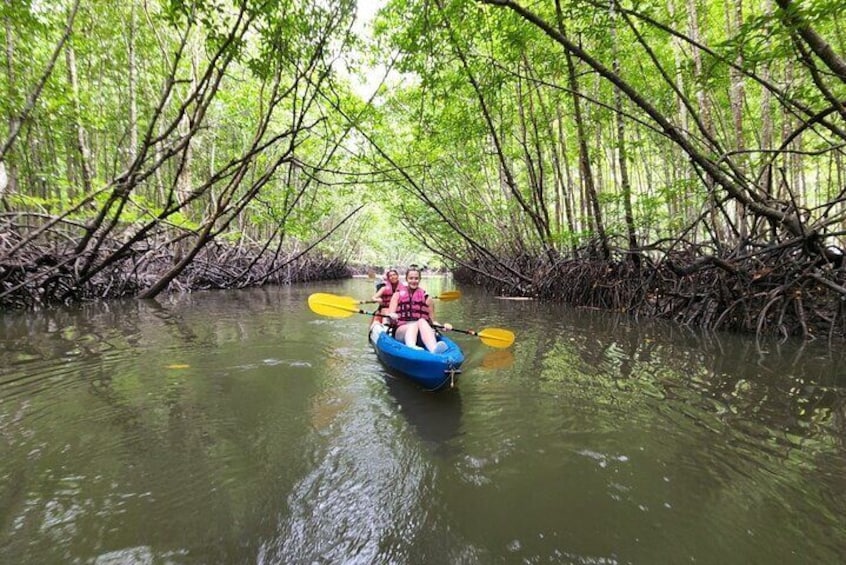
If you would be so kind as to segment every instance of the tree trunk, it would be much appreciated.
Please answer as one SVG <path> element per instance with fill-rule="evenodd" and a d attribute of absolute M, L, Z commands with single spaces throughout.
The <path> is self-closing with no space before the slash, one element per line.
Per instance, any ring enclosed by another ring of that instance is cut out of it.
<path fill-rule="evenodd" d="M 135 3 L 130 1 L 130 17 L 128 43 L 128 83 L 129 139 L 126 163 L 128 167 L 134 160 L 137 154 L 138 146 L 138 121 L 137 98 L 137 81 L 136 48 L 135 42 L 137 27 L 137 16 Z"/>
<path fill-rule="evenodd" d="M 690 170 L 686 164 L 687 160 L 680 149 L 675 146 L 669 147 L 675 157 L 672 161 L 681 165 L 672 167 L 665 159 L 666 170 L 670 171 L 673 175 L 667 177 L 667 182 L 673 182 L 676 188 L 667 199 L 668 210 L 671 218 L 679 218 L 680 214 L 684 223 L 689 223 L 692 219 L 692 212 L 686 204 L 687 200 L 681 190 L 682 186 L 686 187 L 690 180 Z M 687 64 L 687 56 L 684 51 L 684 45 L 680 37 L 672 36 L 671 41 L 675 71 L 674 77 L 675 87 L 679 92 L 685 92 L 685 68 Z M 677 99 L 678 104 L 676 108 L 678 123 L 684 131 L 690 131 L 691 125 L 690 115 L 687 107 L 683 100 Z M 672 22 L 676 20 L 677 9 L 675 0 L 668 0 L 668 8 Z M 647 175 L 650 167 L 647 167 Z"/>
<path fill-rule="evenodd" d="M 79 154 L 81 177 L 85 195 L 92 193 L 92 184 L 93 172 L 91 166 L 90 153 L 87 142 L 87 135 L 83 123 L 82 109 L 79 90 L 75 52 L 73 46 L 69 41 L 66 51 L 66 60 L 68 68 L 68 77 L 71 90 L 71 95 L 74 112 L 76 143 Z M 68 196 L 73 198 L 73 193 Z"/>
<path fill-rule="evenodd" d="M 747 160 L 742 152 L 746 149 L 743 128 L 743 108 L 745 93 L 742 74 L 739 68 L 743 66 L 742 45 L 737 48 L 739 49 L 735 60 L 736 67 L 730 67 L 729 71 L 730 79 L 730 86 L 729 97 L 734 134 L 734 147 L 740 156 L 738 166 L 741 171 L 748 171 Z M 731 1 L 725 4 L 727 29 L 730 36 L 737 36 L 740 32 L 743 24 L 742 5 L 742 0 L 734 0 L 733 5 Z M 745 242 L 748 236 L 745 206 L 739 201 L 735 201 L 735 222 L 737 226 L 740 241 Z"/>
<path fill-rule="evenodd" d="M 569 86 L 573 94 L 574 115 L 573 115 L 576 127 L 579 152 L 579 169 L 585 193 L 584 203 L 589 220 L 593 225 L 600 240 L 603 258 L 610 258 L 610 251 L 608 246 L 602 218 L 602 213 L 599 203 L 590 159 L 587 135 L 582 114 L 578 80 L 575 70 L 575 66 L 571 54 L 566 54 L 569 78 Z"/>
<path fill-rule="evenodd" d="M 585 190 L 586 204 L 592 210 L 593 214 L 587 217 L 593 219 L 600 244 L 602 258 L 606 259 L 610 258 L 610 251 L 603 223 L 601 210 L 598 199 L 590 162 L 586 132 L 582 116 L 579 84 L 572 55 L 567 50 L 566 57 L 569 87 L 571 91 L 574 109 L 573 115 L 576 126 L 579 150 L 579 168 Z M 565 32 L 564 19 L 561 9 L 560 0 L 556 0 L 557 27 L 563 36 Z"/>
<path fill-rule="evenodd" d="M 694 67 L 694 73 L 695 95 L 700 115 L 700 121 L 707 135 L 712 136 L 714 131 L 710 106 L 704 87 L 705 77 L 702 56 L 698 48 L 693 47 L 692 52 Z M 713 227 L 715 241 L 718 245 L 723 236 L 723 223 L 719 215 L 719 210 L 717 206 L 717 196 L 715 192 L 715 183 L 711 175 L 705 173 L 705 180 L 710 216 Z M 692 42 L 701 43 L 701 37 L 699 25 L 698 8 L 696 0 L 687 0 L 687 8 L 689 35 Z"/>
<path fill-rule="evenodd" d="M 760 191 L 768 198 L 773 198 L 773 166 L 769 158 L 769 151 L 773 148 L 774 132 L 772 100 L 772 94 L 769 89 L 763 87 L 761 98 L 761 114 L 760 118 L 761 124 L 761 131 L 760 146 L 764 156 L 760 161 L 766 167 L 758 173 Z M 771 64 L 768 60 L 762 63 L 761 77 L 764 82 L 769 83 L 772 77 Z M 764 0 L 763 9 L 765 17 L 771 16 L 773 8 L 771 0 Z M 768 47 L 772 41 L 767 40 Z"/>
<path fill-rule="evenodd" d="M 557 106 L 557 112 L 560 153 L 564 171 L 566 175 L 566 184 L 564 188 L 564 201 L 567 226 L 572 237 L 574 237 L 578 228 L 575 222 L 574 203 L 573 199 L 575 190 L 574 188 L 575 184 L 572 177 L 572 172 L 567 152 L 567 145 L 564 130 L 564 121 L 561 106 Z M 576 246 L 572 245 L 575 251 Z"/>
<path fill-rule="evenodd" d="M 6 40 L 5 50 L 6 54 L 6 67 L 8 87 L 7 91 L 8 117 L 8 127 L 10 132 L 15 131 L 19 126 L 13 109 L 17 99 L 16 93 L 17 89 L 16 75 L 14 66 L 15 56 L 15 34 L 10 15 L 7 15 L 4 21 Z M 6 201 L 6 195 L 17 193 L 17 168 L 13 152 L 9 151 L 5 159 L 5 182 L 0 188 L 0 200 L 7 209 L 11 209 Z M 14 0 L 6 0 L 5 4 L 10 7 Z M 0 165 L 4 164 L 4 160 L 0 160 Z"/>
<path fill-rule="evenodd" d="M 619 179 L 623 202 L 626 229 L 628 238 L 629 252 L 629 260 L 638 267 L 640 263 L 638 245 L 635 230 L 632 204 L 631 185 L 628 172 L 625 128 L 623 116 L 623 108 L 622 95 L 618 87 L 614 86 L 613 91 L 614 103 L 616 114 L 617 140 L 617 156 L 619 167 Z M 610 3 L 612 15 L 611 36 L 613 63 L 612 68 L 615 73 L 621 74 L 621 70 L 617 32 L 617 18 L 614 12 L 614 0 Z"/>

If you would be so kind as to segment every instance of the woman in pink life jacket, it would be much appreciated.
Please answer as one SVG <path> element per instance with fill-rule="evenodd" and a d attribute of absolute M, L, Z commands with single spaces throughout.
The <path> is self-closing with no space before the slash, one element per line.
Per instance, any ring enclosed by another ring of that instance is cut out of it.
<path fill-rule="evenodd" d="M 397 271 L 392 267 L 388 267 L 384 272 L 382 276 L 376 283 L 376 290 L 377 292 L 382 288 L 388 283 L 390 274 L 393 271 Z"/>
<path fill-rule="evenodd" d="M 440 353 L 446 348 L 446 344 L 438 341 L 432 325 L 434 321 L 434 303 L 425 290 L 420 287 L 420 270 L 416 268 L 410 268 L 406 273 L 406 286 L 401 286 L 392 296 L 388 310 L 388 314 L 397 324 L 395 338 L 410 347 L 418 348 L 418 339 L 430 353 Z M 451 324 L 444 324 L 443 328 L 446 332 L 452 329 Z"/>
<path fill-rule="evenodd" d="M 381 315 L 374 316 L 374 323 L 382 323 L 382 315 L 387 314 L 390 306 L 391 299 L 401 286 L 403 286 L 399 279 L 398 271 L 394 269 L 389 269 L 386 273 L 385 277 L 386 281 L 385 285 L 380 287 L 370 300 L 379 302 L 378 313 Z"/>

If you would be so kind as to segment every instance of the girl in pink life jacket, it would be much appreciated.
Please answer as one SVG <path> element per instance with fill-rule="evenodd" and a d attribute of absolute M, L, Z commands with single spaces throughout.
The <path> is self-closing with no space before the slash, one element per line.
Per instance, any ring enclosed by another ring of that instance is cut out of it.
<path fill-rule="evenodd" d="M 382 323 L 382 318 L 381 314 L 387 314 L 392 297 L 402 285 L 397 271 L 393 269 L 389 269 L 386 274 L 386 284 L 380 288 L 373 296 L 370 300 L 379 301 L 378 313 L 381 315 L 374 316 L 374 323 Z"/>
<path fill-rule="evenodd" d="M 384 272 L 382 276 L 376 283 L 376 291 L 378 291 L 382 288 L 388 283 L 391 272 L 396 270 L 389 266 Z"/>
<path fill-rule="evenodd" d="M 407 346 L 417 348 L 418 338 L 428 351 L 434 353 L 440 353 L 439 348 L 446 348 L 438 343 L 433 326 L 434 320 L 434 304 L 431 298 L 420 286 L 420 270 L 415 268 L 410 268 L 406 273 L 406 281 L 407 285 L 394 292 L 388 310 L 388 315 L 397 322 L 397 328 L 395 334 L 396 339 L 404 342 Z M 451 324 L 444 324 L 444 331 L 452 330 Z"/>

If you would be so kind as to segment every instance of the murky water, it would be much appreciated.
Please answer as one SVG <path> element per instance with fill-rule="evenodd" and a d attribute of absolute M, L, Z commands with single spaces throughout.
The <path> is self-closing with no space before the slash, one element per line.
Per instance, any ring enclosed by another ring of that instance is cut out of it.
<path fill-rule="evenodd" d="M 296 287 L 194 294 L 151 302 L 128 301 L 0 317 L 0 563 L 837 563 L 846 555 L 846 452 L 846 363 L 822 344 L 772 343 L 731 335 L 702 337 L 678 328 L 527 302 L 498 301 L 465 288 L 462 300 L 440 304 L 438 318 L 461 328 L 506 327 L 518 337 L 511 350 L 492 350 L 471 337 L 452 334 L 468 356 L 459 389 L 431 395 L 386 374 L 366 342 L 364 315 L 336 321 L 316 317 L 306 306 L 307 295 L 317 291 L 368 297 L 373 283 L 358 280 Z M 448 288 L 441 279 L 423 281 L 434 292 Z"/>

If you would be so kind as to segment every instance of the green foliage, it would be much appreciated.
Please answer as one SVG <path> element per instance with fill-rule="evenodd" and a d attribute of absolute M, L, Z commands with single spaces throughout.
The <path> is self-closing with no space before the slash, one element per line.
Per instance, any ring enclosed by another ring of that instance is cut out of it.
<path fill-rule="evenodd" d="M 44 197 L 32 196 L 18 193 L 9 196 L 10 205 L 16 208 L 24 208 L 45 213 L 49 213 L 56 209 L 60 203 L 59 199 L 55 197 Z"/>
<path fill-rule="evenodd" d="M 182 212 L 176 212 L 168 216 L 168 221 L 171 225 L 191 231 L 195 231 L 199 229 L 199 224 L 195 221 L 193 221 L 185 216 Z"/>
<path fill-rule="evenodd" d="M 623 193 L 620 185 L 614 85 L 584 61 L 573 58 L 584 124 L 577 129 L 565 47 L 510 9 L 470 0 L 392 0 L 378 12 L 371 42 L 349 35 L 355 2 L 185 0 L 113 3 L 83 1 L 67 45 L 76 56 L 78 96 L 70 86 L 68 59 L 60 56 L 8 159 L 18 173 L 18 192 L 8 198 L 14 209 L 62 212 L 88 196 L 82 182 L 80 134 L 88 146 L 93 191 L 109 185 L 132 164 L 131 133 L 142 143 L 143 170 L 190 134 L 190 155 L 183 169 L 180 149 L 136 186 L 121 222 L 145 222 L 211 183 L 205 194 L 166 219 L 175 226 L 197 230 L 220 198 L 249 200 L 242 216 L 249 219 L 222 236 L 230 239 L 271 237 L 279 231 L 299 243 L 313 240 L 333 229 L 357 204 L 368 202 L 367 210 L 326 241 L 324 248 L 341 254 L 347 245 L 367 261 L 430 254 L 423 244 L 459 254 L 466 243 L 449 222 L 487 249 L 541 249 L 549 239 L 533 228 L 537 218 L 548 218 L 552 245 L 563 250 L 592 238 L 593 208 L 586 201 L 578 141 L 584 144 L 612 237 L 625 233 Z M 758 78 L 766 69 L 783 102 L 772 102 L 773 130 L 782 136 L 799 127 L 800 106 L 812 114 L 828 108 L 831 102 L 797 62 L 794 42 L 780 12 L 764 13 L 762 3 L 744 4 L 744 21 L 735 35 L 726 32 L 726 11 L 735 4 L 699 2 L 702 69 L 694 64 L 688 17 L 681 5 L 649 1 L 619 7 L 636 11 L 625 18 L 611 15 L 608 5 L 577 1 L 562 2 L 564 35 L 607 70 L 619 66 L 619 78 L 677 127 L 690 145 L 722 167 L 729 160 L 751 180 L 770 157 L 753 146 L 761 131 L 765 91 Z M 622 107 L 636 227 L 658 231 L 682 230 L 698 217 L 708 194 L 698 171 L 636 102 L 623 96 Z M 8 2 L 0 6 L 13 54 L 0 78 L 0 106 L 6 127 L 21 111 L 66 25 L 67 4 Z M 395 61 L 387 84 L 369 107 L 354 93 L 346 76 L 365 72 L 354 65 Z M 839 35 L 839 3 L 819 0 L 799 3 L 798 13 L 836 46 Z M 820 128 L 802 139 L 802 150 L 821 154 L 814 167 L 829 171 L 832 132 Z M 746 72 L 741 132 L 733 131 L 731 62 Z M 557 31 L 555 3 L 521 3 Z M 106 191 L 73 216 L 88 221 L 109 199 Z M 134 60 L 136 123 L 130 123 L 129 66 Z M 807 159 L 776 163 L 799 175 L 812 168 Z M 254 144 L 262 146 L 230 187 L 235 169 Z M 832 171 L 813 194 L 835 196 Z M 699 94 L 709 107 L 707 137 L 689 114 L 706 121 Z M 639 12 L 679 32 L 680 38 L 638 16 Z M 831 95 L 842 100 L 846 87 L 830 80 Z M 249 190 L 267 174 L 270 179 L 255 196 Z M 232 33 L 240 15 L 247 32 Z M 751 147 L 733 147 L 740 137 Z M 208 76 L 200 94 L 192 91 Z"/>

